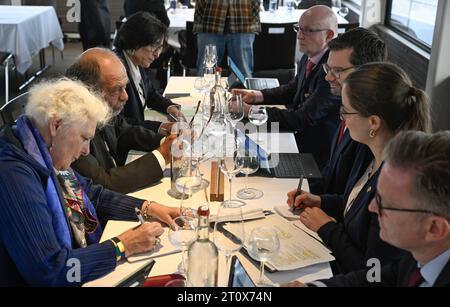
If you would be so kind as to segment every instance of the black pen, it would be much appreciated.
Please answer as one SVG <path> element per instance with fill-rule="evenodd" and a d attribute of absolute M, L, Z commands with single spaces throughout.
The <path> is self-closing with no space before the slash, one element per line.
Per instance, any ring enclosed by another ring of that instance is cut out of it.
<path fill-rule="evenodd" d="M 294 213 L 298 212 L 302 210 L 302 208 L 301 206 L 297 207 L 294 207 L 295 203 L 295 200 L 297 196 L 301 195 L 302 191 L 301 186 L 302 188 L 302 184 L 304 177 L 302 174 L 301 177 L 300 177 L 296 193 L 294 197 L 294 204 L 292 208 L 291 209 L 292 212 Z"/>
<path fill-rule="evenodd" d="M 168 112 L 168 117 L 170 117 L 173 121 L 177 122 L 180 120 L 178 118 L 173 115 L 169 113 Z"/>
<path fill-rule="evenodd" d="M 138 219 L 141 224 L 144 224 L 145 222 L 143 217 L 139 208 L 135 207 L 135 209 L 134 209 Z"/>

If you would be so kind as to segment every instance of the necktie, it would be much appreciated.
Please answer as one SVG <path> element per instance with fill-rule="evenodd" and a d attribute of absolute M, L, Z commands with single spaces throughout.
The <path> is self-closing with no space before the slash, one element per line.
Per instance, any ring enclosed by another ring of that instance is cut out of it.
<path fill-rule="evenodd" d="M 412 272 L 409 279 L 408 283 L 408 287 L 418 287 L 424 280 L 420 272 L 420 268 L 416 267 Z"/>
<path fill-rule="evenodd" d="M 305 77 L 307 79 L 312 71 L 315 65 L 310 59 L 308 59 L 306 68 Z"/>
<path fill-rule="evenodd" d="M 142 81 L 142 79 L 139 83 L 139 89 L 138 87 L 139 94 L 141 101 L 141 102 L 145 109 L 145 104 L 146 104 L 145 100 L 144 85 Z"/>
<path fill-rule="evenodd" d="M 341 141 L 346 127 L 345 122 L 343 119 L 340 124 L 339 133 L 338 137 L 337 144 L 340 144 Z"/>

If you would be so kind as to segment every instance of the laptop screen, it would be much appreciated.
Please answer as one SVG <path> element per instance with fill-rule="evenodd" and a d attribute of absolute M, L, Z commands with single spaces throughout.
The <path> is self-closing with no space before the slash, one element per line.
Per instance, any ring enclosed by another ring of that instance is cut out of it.
<path fill-rule="evenodd" d="M 236 129 L 237 134 L 239 138 L 244 140 L 245 144 L 245 150 L 247 151 L 252 150 L 250 151 L 255 151 L 258 155 L 260 162 L 260 167 L 269 171 L 270 167 L 269 163 L 270 159 L 270 154 L 269 154 L 260 146 L 249 137 L 243 133 L 243 132 L 238 129 Z"/>
<path fill-rule="evenodd" d="M 228 64 L 231 70 L 234 74 L 245 87 L 245 77 L 243 73 L 240 70 L 234 61 L 228 56 L 227 60 L 228 62 Z"/>
<path fill-rule="evenodd" d="M 231 287 L 254 287 L 256 286 L 244 268 L 239 260 L 236 256 L 233 256 L 231 265 L 230 270 L 229 281 L 228 286 Z"/>

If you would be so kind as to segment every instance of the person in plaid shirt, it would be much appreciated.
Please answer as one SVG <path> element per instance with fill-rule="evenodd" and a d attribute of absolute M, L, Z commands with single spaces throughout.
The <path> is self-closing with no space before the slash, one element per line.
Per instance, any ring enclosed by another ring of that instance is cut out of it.
<path fill-rule="evenodd" d="M 221 63 L 226 48 L 229 55 L 246 77 L 251 77 L 253 70 L 253 43 L 255 38 L 255 34 L 261 31 L 259 12 L 260 0 L 198 0 L 195 7 L 194 24 L 193 32 L 197 34 L 197 45 L 198 49 L 197 68 L 199 74 L 203 73 L 203 68 L 204 50 L 206 45 L 211 44 L 216 45 L 217 51 L 217 63 Z"/>

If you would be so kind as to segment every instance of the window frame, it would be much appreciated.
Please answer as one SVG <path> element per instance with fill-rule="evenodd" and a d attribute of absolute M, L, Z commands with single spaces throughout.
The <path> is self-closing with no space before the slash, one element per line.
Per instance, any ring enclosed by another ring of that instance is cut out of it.
<path fill-rule="evenodd" d="M 392 8 L 393 4 L 393 0 L 386 0 L 386 5 L 385 26 L 399 35 L 423 50 L 424 50 L 429 53 L 431 53 L 431 46 L 419 39 L 417 39 L 411 36 L 407 33 L 396 27 L 391 23 Z M 435 27 L 436 25 L 437 19 L 435 22 Z"/>

